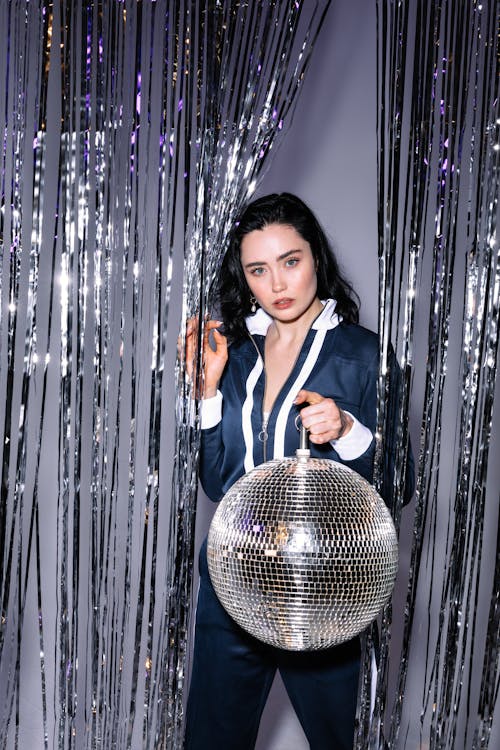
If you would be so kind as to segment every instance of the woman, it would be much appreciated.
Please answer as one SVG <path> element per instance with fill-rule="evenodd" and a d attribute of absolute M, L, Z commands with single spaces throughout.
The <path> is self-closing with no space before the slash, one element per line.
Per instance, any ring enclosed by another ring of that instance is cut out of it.
<path fill-rule="evenodd" d="M 217 502 L 239 477 L 266 460 L 294 454 L 300 440 L 295 423 L 298 413 L 309 432 L 311 455 L 341 461 L 371 481 L 373 472 L 379 350 L 377 336 L 358 325 L 358 308 L 352 288 L 341 276 L 322 229 L 308 207 L 295 196 L 285 193 L 260 198 L 246 208 L 237 224 L 220 272 L 219 297 L 222 321 L 211 321 L 205 326 L 200 481 L 208 497 Z M 222 608 L 211 584 L 207 567 L 205 542 L 200 553 L 200 589 L 198 598 L 193 668 L 187 713 L 186 749 L 241 750 L 255 745 L 260 719 L 276 670 L 280 670 L 283 682 L 312 749 L 352 748 L 360 658 L 359 639 L 320 652 L 308 653 L 287 652 L 265 645 L 244 632 Z M 195 322 L 189 323 L 187 333 L 187 362 L 193 361 Z M 208 345 L 211 333 L 216 347 Z"/>

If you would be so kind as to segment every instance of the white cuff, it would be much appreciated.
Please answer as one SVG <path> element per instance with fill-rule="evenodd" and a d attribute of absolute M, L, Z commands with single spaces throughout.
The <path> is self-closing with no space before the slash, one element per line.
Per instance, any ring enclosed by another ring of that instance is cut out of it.
<path fill-rule="evenodd" d="M 336 440 L 330 441 L 333 447 L 341 459 L 346 461 L 355 459 L 361 456 L 368 448 L 372 442 L 373 436 L 371 431 L 354 417 L 349 411 L 343 410 L 353 419 L 353 424 L 349 432 L 344 436 Z"/>
<path fill-rule="evenodd" d="M 218 390 L 214 397 L 207 398 L 202 400 L 200 413 L 201 417 L 200 424 L 201 422 L 201 429 L 209 429 L 216 426 L 222 420 L 222 399 L 223 401 L 222 393 Z"/>

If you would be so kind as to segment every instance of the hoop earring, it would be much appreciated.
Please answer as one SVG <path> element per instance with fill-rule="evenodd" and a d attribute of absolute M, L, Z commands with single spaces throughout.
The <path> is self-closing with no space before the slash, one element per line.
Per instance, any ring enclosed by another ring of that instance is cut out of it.
<path fill-rule="evenodd" d="M 251 313 L 254 314 L 255 314 L 257 308 L 256 305 L 257 301 L 255 297 L 253 295 L 250 297 L 251 309 Z"/>

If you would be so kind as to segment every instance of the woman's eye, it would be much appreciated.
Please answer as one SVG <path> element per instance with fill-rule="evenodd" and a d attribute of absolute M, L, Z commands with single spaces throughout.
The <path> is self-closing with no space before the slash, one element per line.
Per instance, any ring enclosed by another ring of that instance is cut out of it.
<path fill-rule="evenodd" d="M 284 264 L 288 267 L 292 267 L 296 266 L 299 261 L 299 259 L 297 258 L 290 258 L 286 260 L 286 264 Z"/>
<path fill-rule="evenodd" d="M 255 276 L 261 276 L 265 271 L 266 270 L 262 267 L 257 267 L 253 269 L 252 268 L 251 274 Z"/>

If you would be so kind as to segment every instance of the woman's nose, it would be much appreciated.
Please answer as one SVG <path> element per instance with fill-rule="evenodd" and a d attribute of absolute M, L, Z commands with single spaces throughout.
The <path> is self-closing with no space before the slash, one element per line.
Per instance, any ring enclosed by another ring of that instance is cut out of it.
<path fill-rule="evenodd" d="M 272 278 L 272 288 L 273 292 L 278 292 L 282 291 L 287 287 L 284 280 L 279 272 L 274 272 Z"/>

